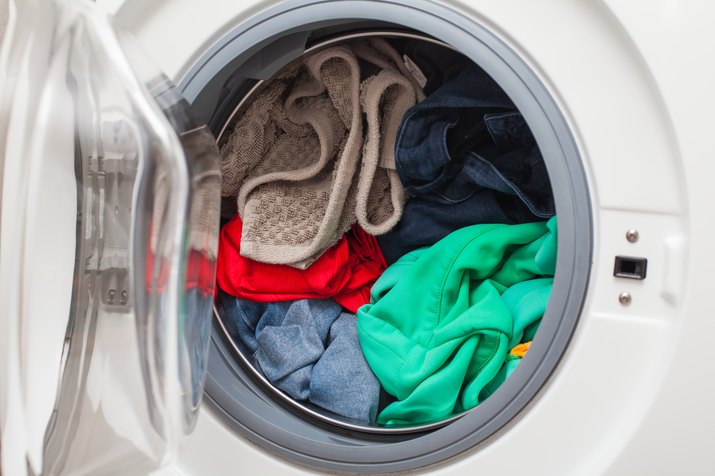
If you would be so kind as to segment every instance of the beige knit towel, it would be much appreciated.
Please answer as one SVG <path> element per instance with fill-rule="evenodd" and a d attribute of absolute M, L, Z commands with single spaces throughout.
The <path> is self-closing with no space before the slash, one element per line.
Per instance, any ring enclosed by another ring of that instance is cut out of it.
<path fill-rule="evenodd" d="M 401 217 L 403 204 L 406 200 L 405 193 L 395 166 L 394 150 L 397 130 L 404 114 L 415 102 L 415 96 L 412 85 L 405 77 L 394 71 L 384 69 L 377 76 L 369 78 L 363 86 L 363 93 L 361 101 L 367 117 L 367 134 L 358 184 L 356 213 L 358 222 L 364 230 L 373 235 L 379 235 L 387 232 L 397 224 Z"/>
<path fill-rule="evenodd" d="M 214 137 L 206 125 L 181 135 L 180 138 L 186 154 L 193 160 L 189 163 L 191 174 L 190 190 L 191 196 L 189 214 L 189 247 L 194 250 L 206 253 L 207 257 L 212 258 L 217 257 L 218 233 L 220 226 L 220 213 L 216 206 L 219 202 L 221 186 L 221 176 L 217 168 L 217 158 L 219 154 Z"/>
<path fill-rule="evenodd" d="M 217 239 L 220 223 L 220 214 L 217 208 L 221 189 L 221 177 L 216 169 L 217 163 L 216 157 L 219 155 L 214 138 L 207 126 L 203 126 L 179 135 L 190 171 L 188 223 L 188 244 L 190 249 L 203 253 L 209 258 L 217 258 Z M 173 191 L 168 168 L 160 167 L 157 172 L 153 185 L 153 194 L 152 223 L 149 243 L 152 254 L 164 253 L 159 247 L 160 234 L 164 229 L 163 225 Z"/>
<path fill-rule="evenodd" d="M 422 94 L 399 60 L 399 54 L 384 41 L 368 42 L 362 41 L 321 50 L 287 69 L 268 84 L 247 109 L 222 149 L 223 196 L 236 196 L 238 211 L 243 221 L 241 255 L 265 262 L 282 263 L 304 268 L 317 258 L 357 221 L 367 232 L 375 234 L 385 233 L 399 221 L 406 197 L 394 168 L 394 146 L 396 131 L 403 114 Z M 380 72 L 361 83 L 361 66 L 368 65 Z M 363 131 L 363 119 L 367 123 L 367 135 Z"/>
<path fill-rule="evenodd" d="M 354 213 L 344 207 L 360 157 L 362 142 L 362 120 L 359 107 L 360 71 L 357 59 L 347 47 L 336 47 L 316 53 L 304 61 L 304 68 L 290 91 L 281 110 L 276 111 L 278 126 L 283 132 L 263 159 L 242 184 L 238 194 L 238 210 L 244 223 L 241 244 L 241 255 L 266 262 L 291 264 L 305 268 L 354 224 Z M 309 129 L 295 127 L 295 125 L 310 125 Z"/>

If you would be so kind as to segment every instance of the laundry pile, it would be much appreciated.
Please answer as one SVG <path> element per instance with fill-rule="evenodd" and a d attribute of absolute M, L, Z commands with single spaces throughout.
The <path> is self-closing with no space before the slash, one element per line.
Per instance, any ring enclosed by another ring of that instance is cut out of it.
<path fill-rule="evenodd" d="M 527 352 L 549 300 L 556 260 L 557 228 L 553 199 L 544 162 L 528 126 L 509 98 L 484 71 L 453 50 L 424 41 L 371 39 L 348 42 L 312 53 L 288 66 L 257 93 L 222 145 L 223 198 L 236 210 L 221 228 L 218 254 L 217 307 L 231 335 L 263 375 L 285 394 L 361 424 L 408 426 L 438 421 L 476 406 L 496 390 Z"/>

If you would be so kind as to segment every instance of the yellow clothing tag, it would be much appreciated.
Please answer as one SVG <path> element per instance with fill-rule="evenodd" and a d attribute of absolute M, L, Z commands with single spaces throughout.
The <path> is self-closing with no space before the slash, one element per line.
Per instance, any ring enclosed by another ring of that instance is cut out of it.
<path fill-rule="evenodd" d="M 523 358 L 526 354 L 531 344 L 531 341 L 528 342 L 519 344 L 513 347 L 510 351 L 511 355 L 519 358 Z"/>

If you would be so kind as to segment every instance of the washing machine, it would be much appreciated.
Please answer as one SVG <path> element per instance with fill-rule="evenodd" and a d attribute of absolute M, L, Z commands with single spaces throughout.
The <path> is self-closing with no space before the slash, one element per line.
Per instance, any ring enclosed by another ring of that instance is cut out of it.
<path fill-rule="evenodd" d="M 707 370 L 715 328 L 710 302 L 715 264 L 711 244 L 715 231 L 710 110 L 715 110 L 715 38 L 710 25 L 715 5 L 704 1 L 628 1 L 342 0 L 178 1 L 100 0 L 94 3 L 13 1 L 2 54 L 2 108 L 0 112 L 0 308 L 0 409 L 2 474 L 137 474 L 176 475 L 388 473 L 471 474 L 712 474 L 715 462 L 715 380 Z M 546 163 L 559 219 L 558 256 L 553 291 L 535 342 L 513 375 L 484 403 L 448 421 L 398 431 L 357 427 L 296 406 L 265 382 L 242 359 L 211 304 L 217 233 L 210 225 L 218 214 L 219 161 L 215 142 L 257 87 L 306 53 L 353 37 L 420 38 L 458 51 L 485 70 L 511 98 L 531 128 Z"/>

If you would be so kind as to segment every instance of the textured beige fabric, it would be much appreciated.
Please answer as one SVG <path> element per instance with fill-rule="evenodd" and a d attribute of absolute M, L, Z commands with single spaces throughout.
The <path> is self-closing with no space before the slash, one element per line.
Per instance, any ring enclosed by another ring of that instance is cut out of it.
<path fill-rule="evenodd" d="M 2 46 L 3 38 L 5 34 L 5 30 L 7 26 L 8 17 L 10 13 L 10 0 L 0 0 L 0 46 Z"/>
<path fill-rule="evenodd" d="M 187 156 L 191 158 L 189 165 L 191 170 L 191 197 L 189 213 L 190 226 L 189 231 L 189 245 L 191 249 L 206 253 L 209 258 L 217 257 L 217 236 L 220 225 L 220 213 L 216 206 L 219 201 L 221 185 L 221 177 L 216 168 L 216 158 L 219 154 L 214 137 L 206 125 L 181 135 L 180 140 Z"/>
<path fill-rule="evenodd" d="M 178 135 L 187 158 L 190 172 L 189 210 L 188 243 L 190 249 L 201 252 L 211 259 L 217 256 L 217 236 L 220 225 L 220 213 L 216 206 L 219 200 L 221 187 L 221 177 L 216 168 L 216 158 L 219 154 L 214 137 L 206 125 Z M 153 196 L 152 219 L 150 239 L 150 249 L 154 255 L 164 253 L 159 248 L 160 240 L 165 238 L 159 234 L 165 229 L 162 225 L 167 218 L 167 213 L 171 205 L 172 183 L 169 176 L 170 172 L 165 166 L 159 166 L 153 184 Z"/>
<path fill-rule="evenodd" d="M 2 46 L 3 39 L 4 35 L 7 25 L 9 14 L 9 0 L 0 0 L 0 46 Z"/>
<path fill-rule="evenodd" d="M 384 40 L 355 42 L 319 51 L 287 69 L 267 85 L 252 102 L 222 148 L 223 196 L 235 196 L 238 211 L 244 223 L 240 254 L 260 261 L 306 267 L 356 222 L 371 234 L 385 233 L 399 221 L 406 197 L 394 167 L 394 145 L 396 132 L 404 112 L 424 95 L 402 64 L 398 53 Z"/>
<path fill-rule="evenodd" d="M 395 166 L 394 150 L 397 130 L 404 114 L 415 102 L 414 88 L 409 80 L 397 72 L 385 69 L 376 76 L 368 79 L 363 86 L 362 105 L 367 117 L 367 134 L 358 184 L 356 213 L 358 223 L 370 234 L 379 235 L 385 233 L 394 227 L 401 218 L 402 206 L 406 200 L 405 193 Z"/>

